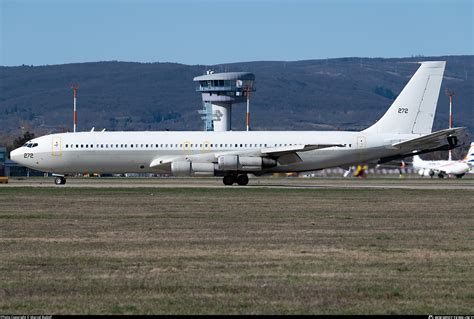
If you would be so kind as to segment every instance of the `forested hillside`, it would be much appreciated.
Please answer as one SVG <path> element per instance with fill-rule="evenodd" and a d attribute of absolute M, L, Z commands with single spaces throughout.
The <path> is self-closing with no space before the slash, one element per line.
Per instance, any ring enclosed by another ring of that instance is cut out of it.
<path fill-rule="evenodd" d="M 472 133 L 474 128 L 474 56 L 452 56 L 448 57 L 393 59 L 350 58 L 288 62 L 251 62 L 212 66 L 157 63 L 105 62 L 42 66 L 0 67 L 0 133 L 15 136 L 26 130 L 39 134 L 72 130 L 72 96 L 71 83 L 81 83 L 78 95 L 78 129 L 137 130 L 202 130 L 202 122 L 197 111 L 202 108 L 200 94 L 195 91 L 196 86 L 192 79 L 210 69 L 217 72 L 228 71 L 249 71 L 255 73 L 257 90 L 251 97 L 251 125 L 254 130 L 358 130 L 367 127 L 382 115 L 419 66 L 410 62 L 421 60 L 447 60 L 447 65 L 435 121 L 435 129 L 445 128 L 448 124 L 448 97 L 444 94 L 447 87 L 457 93 L 454 102 L 454 125 L 459 126 L 468 126 Z M 245 129 L 245 105 L 235 106 L 232 120 L 233 130 Z"/>

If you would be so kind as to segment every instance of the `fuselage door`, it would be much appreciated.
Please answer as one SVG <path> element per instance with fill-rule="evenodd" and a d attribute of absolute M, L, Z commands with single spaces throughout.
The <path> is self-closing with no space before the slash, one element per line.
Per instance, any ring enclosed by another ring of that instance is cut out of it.
<path fill-rule="evenodd" d="M 61 138 L 59 137 L 53 137 L 52 140 L 52 156 L 60 156 L 62 155 L 61 150 Z"/>
<path fill-rule="evenodd" d="M 366 146 L 366 137 L 362 136 L 358 136 L 357 139 L 357 148 L 365 148 Z"/>

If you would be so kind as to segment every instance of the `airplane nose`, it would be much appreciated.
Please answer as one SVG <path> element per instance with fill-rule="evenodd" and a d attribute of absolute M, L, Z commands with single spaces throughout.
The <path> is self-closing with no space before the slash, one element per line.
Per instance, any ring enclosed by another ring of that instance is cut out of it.
<path fill-rule="evenodd" d="M 10 152 L 10 159 L 15 162 L 18 163 L 20 163 L 22 157 L 21 157 L 23 154 L 19 148 Z"/>

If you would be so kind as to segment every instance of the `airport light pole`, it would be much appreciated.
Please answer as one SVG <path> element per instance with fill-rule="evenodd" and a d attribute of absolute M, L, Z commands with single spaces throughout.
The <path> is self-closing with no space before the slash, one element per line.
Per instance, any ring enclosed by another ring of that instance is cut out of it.
<path fill-rule="evenodd" d="M 449 97 L 449 129 L 453 128 L 452 127 L 452 103 L 453 97 L 455 94 L 455 92 L 451 90 L 447 89 L 449 90 L 446 90 L 446 95 L 450 96 Z M 449 155 L 448 160 L 451 161 L 452 159 L 452 152 L 453 151 L 449 150 Z"/>
<path fill-rule="evenodd" d="M 250 131 L 250 114 L 249 110 L 250 98 L 250 94 L 251 90 L 249 86 L 248 85 L 246 89 L 247 101 L 246 124 L 246 131 Z"/>
<path fill-rule="evenodd" d="M 77 91 L 79 88 L 79 84 L 72 84 L 71 82 L 71 87 L 73 90 L 73 132 L 76 132 L 77 122 L 77 111 L 76 107 L 77 97 Z"/>

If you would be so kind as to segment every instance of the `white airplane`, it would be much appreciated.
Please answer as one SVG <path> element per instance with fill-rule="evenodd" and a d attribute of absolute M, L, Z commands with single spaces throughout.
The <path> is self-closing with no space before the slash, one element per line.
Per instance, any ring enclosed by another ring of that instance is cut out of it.
<path fill-rule="evenodd" d="M 464 160 L 469 165 L 470 169 L 469 173 L 470 173 L 474 174 L 474 142 L 472 142 L 470 146 L 469 150 Z"/>
<path fill-rule="evenodd" d="M 278 172 L 295 172 L 312 171 L 332 167 L 353 165 L 357 163 L 376 160 L 380 162 L 411 156 L 416 149 L 418 154 L 440 150 L 451 149 L 462 145 L 467 137 L 465 128 L 453 128 L 432 133 L 432 126 L 446 61 L 420 62 L 420 67 L 381 119 L 373 125 L 360 132 L 344 131 L 239 131 L 217 132 L 192 131 L 186 132 L 96 132 L 59 133 L 35 138 L 11 152 L 11 159 L 24 166 L 56 175 L 55 184 L 64 184 L 66 175 L 80 173 L 170 173 L 176 176 L 223 176 L 224 185 L 246 185 L 249 181 L 248 174 L 260 175 Z"/>
<path fill-rule="evenodd" d="M 446 160 L 426 161 L 422 160 L 417 154 L 413 158 L 413 167 L 418 170 L 418 174 L 422 176 L 427 176 L 432 177 L 436 174 L 439 178 L 443 178 L 450 175 L 455 176 L 458 178 L 462 177 L 471 170 L 474 163 L 474 143 L 471 143 L 470 148 L 466 156 L 463 160 Z"/>

